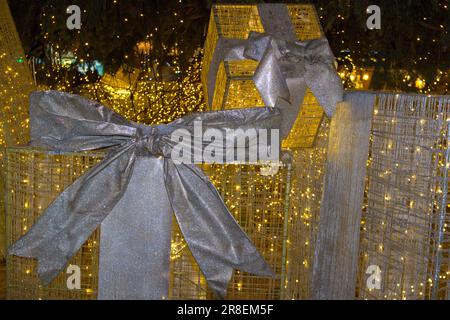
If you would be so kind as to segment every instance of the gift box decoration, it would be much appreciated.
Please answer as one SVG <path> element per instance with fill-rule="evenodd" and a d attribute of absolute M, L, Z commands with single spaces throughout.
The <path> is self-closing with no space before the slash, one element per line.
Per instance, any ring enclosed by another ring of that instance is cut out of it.
<path fill-rule="evenodd" d="M 30 100 L 32 146 L 46 147 L 50 153 L 66 153 L 107 149 L 105 156 L 93 167 L 65 188 L 58 184 L 54 185 L 59 192 L 31 227 L 26 225 L 22 229 L 24 234 L 9 246 L 9 254 L 17 257 L 34 258 L 38 261 L 37 273 L 44 286 L 50 285 L 68 265 L 67 273 L 81 271 L 80 266 L 69 263 L 101 225 L 100 240 L 95 240 L 99 247 L 97 295 L 98 299 L 164 299 L 169 296 L 170 260 L 171 247 L 178 247 L 171 240 L 172 211 L 175 216 L 182 236 L 206 280 L 210 291 L 219 297 L 226 297 L 228 284 L 234 269 L 262 277 L 277 278 L 270 267 L 233 217 L 233 213 L 242 214 L 240 218 L 252 230 L 266 230 L 265 225 L 279 231 L 260 238 L 270 256 L 275 251 L 275 267 L 286 259 L 290 187 L 288 173 L 285 187 L 274 179 L 274 189 L 263 179 L 256 178 L 241 182 L 248 190 L 235 186 L 235 190 L 254 199 L 247 202 L 249 210 L 235 211 L 236 204 L 226 205 L 208 177 L 193 163 L 191 158 L 180 160 L 179 148 L 183 147 L 183 156 L 195 156 L 204 151 L 203 147 L 214 147 L 215 154 L 225 148 L 223 161 L 235 163 L 237 159 L 229 156 L 236 147 L 248 152 L 258 144 L 258 159 L 270 148 L 278 148 L 277 135 L 271 138 L 271 144 L 259 143 L 269 128 L 279 130 L 281 115 L 279 108 L 255 108 L 193 114 L 166 125 L 147 126 L 128 121 L 104 106 L 79 96 L 53 91 L 33 93 Z M 222 135 L 224 142 L 217 138 L 212 142 L 202 134 L 199 146 L 194 139 L 193 149 L 184 154 L 192 145 L 184 135 L 197 137 L 204 127 Z M 232 132 L 250 127 L 257 135 L 246 142 L 244 150 L 234 142 L 240 135 Z M 34 193 L 30 201 L 26 200 L 21 208 L 27 210 L 36 197 Z M 255 185 L 268 190 L 264 196 L 257 195 Z M 239 280 L 238 291 L 252 285 L 252 281 L 244 283 Z M 172 135 L 182 133 L 184 140 L 178 141 Z M 276 249 L 276 242 L 281 243 L 282 255 Z M 32 157 L 31 166 L 37 165 L 37 158 Z M 285 263 L 281 263 L 282 273 L 286 271 Z M 274 199 L 286 194 L 281 201 Z M 271 288 L 277 281 L 269 281 Z M 46 206 L 38 203 L 38 209 Z M 18 221 L 11 219 L 11 225 Z M 17 193 L 13 187 L 11 194 Z"/>
<path fill-rule="evenodd" d="M 285 246 L 289 237 L 284 222 L 287 214 L 289 220 L 293 223 L 287 197 L 291 196 L 287 191 L 288 183 L 288 167 L 281 167 L 276 175 L 260 175 L 261 166 L 253 165 L 204 165 L 204 170 L 217 188 L 233 215 L 272 268 L 277 276 L 273 278 L 260 277 L 239 271 L 235 272 L 228 288 L 228 299 L 279 299 L 281 295 L 281 278 L 286 277 L 289 272 Z M 103 159 L 105 153 L 97 152 L 71 153 L 60 155 L 29 147 L 8 148 L 6 160 L 7 184 L 7 210 L 8 244 L 14 243 L 29 230 L 48 205 L 69 185 Z M 100 236 L 101 227 L 95 231 L 71 260 L 66 268 L 46 287 L 38 280 L 36 260 L 14 256 L 7 256 L 7 293 L 9 299 L 96 299 L 98 295 Z M 174 219 L 171 244 L 169 299 L 211 299 L 215 297 L 209 288 Z M 79 287 L 72 283 L 74 266 L 80 270 Z"/>
<path fill-rule="evenodd" d="M 206 149 L 217 156 L 212 162 L 236 163 L 244 153 L 255 161 L 267 161 L 267 153 L 279 147 L 279 129 L 282 115 L 278 108 L 255 108 L 193 114 L 179 119 L 172 123 L 155 126 L 148 126 L 129 121 L 98 103 L 79 96 L 55 91 L 34 92 L 30 98 L 31 144 L 56 152 L 74 152 L 104 149 L 109 150 L 103 160 L 61 192 L 28 231 L 8 248 L 8 254 L 38 260 L 38 275 L 45 286 L 53 281 L 98 227 L 102 226 L 100 245 L 98 295 L 100 299 L 163 299 L 168 297 L 172 214 L 173 212 L 186 242 L 214 294 L 225 298 L 228 284 L 235 269 L 266 277 L 274 276 L 273 272 L 238 224 L 209 179 L 194 163 L 206 161 Z M 253 135 L 240 144 L 242 128 L 250 129 Z M 270 142 L 266 141 L 268 130 L 275 130 Z M 208 135 L 214 133 L 215 140 L 211 141 Z"/>
<path fill-rule="evenodd" d="M 284 139 L 283 146 L 287 148 L 312 147 L 325 111 L 330 118 L 337 102 L 342 99 L 342 91 L 340 79 L 334 69 L 334 58 L 323 36 L 323 32 L 314 6 L 309 4 L 252 4 L 248 5 L 226 4 L 213 5 L 204 50 L 202 78 L 209 106 L 213 110 L 222 110 L 236 107 L 271 106 L 276 105 L 278 96 L 289 101 L 290 107 L 286 108 L 288 114 L 285 118 Z M 307 70 L 309 63 L 317 65 L 318 60 L 328 65 L 320 72 L 313 72 L 317 76 L 325 72 L 329 75 L 320 79 L 302 81 L 305 66 Z M 277 58 L 270 61 L 268 46 L 273 47 Z M 329 92 L 322 92 L 321 86 L 326 86 Z M 277 79 L 277 72 L 282 72 L 282 79 Z M 273 64 L 281 64 L 281 71 Z M 296 52 L 295 45 L 302 48 Z M 283 63 L 289 70 L 283 70 Z M 271 38 L 269 45 L 267 37 Z"/>
<path fill-rule="evenodd" d="M 235 215 L 236 219 L 271 266 L 278 277 L 272 279 L 262 278 L 236 271 L 228 289 L 228 299 L 311 299 L 312 271 L 318 227 L 328 142 L 329 122 L 325 119 L 320 126 L 315 146 L 311 148 L 301 148 L 292 153 L 292 164 L 290 170 L 286 167 L 280 168 L 280 172 L 273 176 L 260 175 L 259 167 L 251 166 L 207 166 L 206 171 Z M 175 231 L 172 263 L 171 282 L 172 299 L 208 299 L 212 297 L 204 279 L 180 234 Z M 285 193 L 290 184 L 290 194 Z M 286 221 L 286 210 L 290 211 Z M 266 214 L 261 218 L 261 212 Z"/>
<path fill-rule="evenodd" d="M 450 96 L 433 96 L 387 93 L 376 93 L 372 122 L 364 207 L 361 224 L 360 263 L 358 271 L 358 296 L 362 299 L 399 299 L 407 300 L 430 299 L 450 299 L 450 233 L 448 228 L 450 221 L 448 198 L 448 170 L 450 163 L 449 134 Z"/>
<path fill-rule="evenodd" d="M 302 149 L 297 151 L 311 151 L 310 156 L 316 160 L 305 166 L 310 169 L 296 171 L 296 190 L 304 190 L 304 184 L 309 185 L 306 190 L 298 193 L 303 198 L 293 195 L 293 211 L 305 217 L 304 224 L 297 224 L 298 238 L 305 241 L 305 246 L 295 246 L 296 256 L 305 258 L 304 264 L 311 267 L 310 273 L 298 267 L 292 274 L 286 292 L 289 298 L 330 299 L 352 299 L 356 297 L 363 299 L 448 299 L 450 290 L 449 274 L 450 254 L 448 224 L 450 219 L 448 211 L 449 125 L 450 97 L 444 96 L 420 95 L 351 91 L 346 93 L 343 105 L 339 106 L 331 122 L 327 146 L 322 151 L 325 162 L 316 157 L 320 151 Z M 324 181 L 311 179 L 308 170 L 318 177 L 325 177 Z M 296 158 L 305 160 L 306 153 L 298 153 Z M 307 244 L 312 247 L 308 253 Z"/>

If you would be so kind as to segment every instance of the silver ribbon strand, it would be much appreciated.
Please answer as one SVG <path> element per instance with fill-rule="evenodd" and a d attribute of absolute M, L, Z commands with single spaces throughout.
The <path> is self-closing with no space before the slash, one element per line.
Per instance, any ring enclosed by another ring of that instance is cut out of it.
<path fill-rule="evenodd" d="M 251 60 L 260 61 L 253 76 L 253 80 L 258 91 L 266 106 L 279 108 L 283 115 L 281 127 L 281 135 L 284 139 L 290 132 L 299 113 L 307 88 L 309 87 L 329 118 L 334 114 L 337 104 L 343 100 L 343 87 L 334 65 L 335 59 L 330 47 L 326 38 L 320 38 L 307 41 L 298 41 L 294 28 L 290 19 L 286 4 L 258 4 L 258 12 L 266 33 L 250 32 L 248 39 L 236 39 L 220 37 L 216 46 L 208 73 L 207 85 L 208 91 L 208 104 L 212 104 L 219 65 L 222 61 Z"/>
<path fill-rule="evenodd" d="M 104 106 L 79 96 L 55 91 L 33 92 L 30 98 L 31 145 L 45 148 L 58 152 L 78 152 L 105 148 L 109 151 L 103 161 L 79 178 L 54 200 L 28 232 L 9 248 L 9 254 L 38 259 L 38 274 L 44 284 L 48 284 L 59 274 L 96 228 L 101 225 L 101 248 L 99 286 L 100 298 L 107 299 L 125 298 L 152 299 L 167 297 L 170 249 L 171 218 L 174 213 L 187 244 L 206 278 L 211 289 L 221 298 L 225 297 L 228 283 L 235 269 L 263 276 L 274 276 L 271 269 L 232 216 L 214 186 L 200 169 L 192 164 L 177 164 L 171 158 L 171 151 L 174 145 L 170 134 L 176 129 L 185 129 L 192 133 L 194 122 L 200 120 L 205 128 L 214 128 L 224 133 L 230 129 L 247 128 L 265 129 L 280 128 L 281 114 L 277 108 L 254 108 L 193 114 L 179 119 L 167 125 L 148 126 L 128 121 Z"/>

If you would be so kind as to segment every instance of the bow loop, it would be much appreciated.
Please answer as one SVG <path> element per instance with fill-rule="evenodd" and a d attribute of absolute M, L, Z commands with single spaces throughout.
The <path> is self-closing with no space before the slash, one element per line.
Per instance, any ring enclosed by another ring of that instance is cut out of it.
<path fill-rule="evenodd" d="M 305 42 L 287 42 L 282 40 L 278 40 L 279 45 L 278 45 L 280 52 L 280 56 L 281 56 L 279 60 L 283 62 L 297 63 L 304 62 L 309 56 L 307 51 L 305 47 Z"/>
<path fill-rule="evenodd" d="M 323 38 L 316 39 L 310 40 L 305 43 L 305 49 L 307 53 L 305 59 L 311 64 L 320 63 L 325 65 L 334 66 L 335 59 L 327 40 Z"/>
<path fill-rule="evenodd" d="M 244 49 L 244 56 L 248 59 L 259 61 L 261 60 L 263 56 L 269 45 L 271 45 L 273 38 L 269 35 L 262 33 L 251 31 L 250 33 Z"/>

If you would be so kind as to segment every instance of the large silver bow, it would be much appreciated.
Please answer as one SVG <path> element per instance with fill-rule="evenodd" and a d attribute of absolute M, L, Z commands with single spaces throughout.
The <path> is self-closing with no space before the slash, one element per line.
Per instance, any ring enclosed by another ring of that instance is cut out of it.
<path fill-rule="evenodd" d="M 310 88 L 329 118 L 334 114 L 337 103 L 343 101 L 343 87 L 334 65 L 335 59 L 330 47 L 326 38 L 320 38 L 307 41 L 298 41 L 285 4 L 260 4 L 258 8 L 261 20 L 267 33 L 250 32 L 248 39 L 219 38 L 208 72 L 207 86 L 209 104 L 212 105 L 217 74 L 221 61 L 252 60 L 260 61 L 253 76 L 253 80 L 258 91 L 266 106 L 278 107 L 284 115 L 281 126 L 281 137 L 287 137 L 297 117 L 307 89 Z"/>
<path fill-rule="evenodd" d="M 169 157 L 174 144 L 170 134 L 176 129 L 184 129 L 192 133 L 194 121 L 202 121 L 204 127 L 211 128 L 225 132 L 230 129 L 243 128 L 270 129 L 279 127 L 281 113 L 275 108 L 257 108 L 201 113 L 187 116 L 167 125 L 147 126 L 128 121 L 104 106 L 76 95 L 54 91 L 34 92 L 30 98 L 30 108 L 32 145 L 60 152 L 84 151 L 102 148 L 111 148 L 103 161 L 77 180 L 59 195 L 27 233 L 9 248 L 9 254 L 39 259 L 38 273 L 41 280 L 47 285 L 59 273 L 97 227 L 102 224 L 101 237 L 99 296 L 104 299 L 117 298 L 153 299 L 167 296 L 172 210 L 175 215 L 186 242 L 207 280 L 211 289 L 220 297 L 224 297 L 234 268 L 264 276 L 273 276 L 272 271 L 231 215 L 216 189 L 202 171 L 192 164 L 177 164 Z"/>

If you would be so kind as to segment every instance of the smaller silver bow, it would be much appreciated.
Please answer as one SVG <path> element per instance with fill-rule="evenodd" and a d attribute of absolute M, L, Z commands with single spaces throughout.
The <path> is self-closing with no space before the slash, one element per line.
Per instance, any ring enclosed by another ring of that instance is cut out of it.
<path fill-rule="evenodd" d="M 275 38 L 269 34 L 254 32 L 250 32 L 248 39 L 242 39 L 220 38 L 215 51 L 208 74 L 208 103 L 212 103 L 216 79 L 219 65 L 222 61 L 251 60 L 260 61 L 253 76 L 253 80 L 266 106 L 279 107 L 283 115 L 280 133 L 282 137 L 287 137 L 298 115 L 306 90 L 310 88 L 329 118 L 334 114 L 337 103 L 343 100 L 343 87 L 334 65 L 335 60 L 326 38 L 321 38 L 305 41 L 292 41 Z"/>

